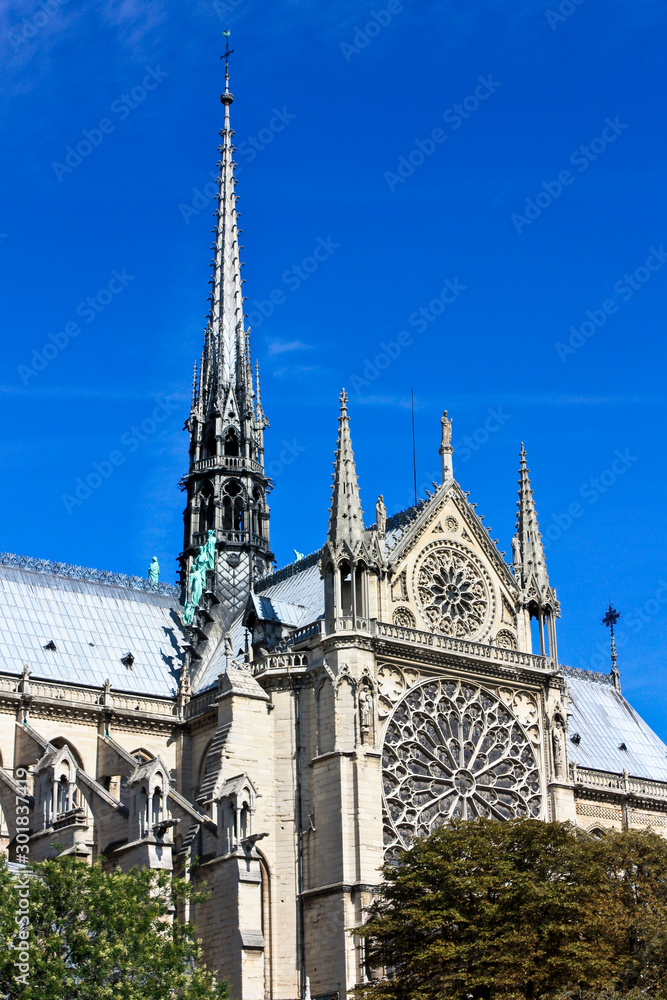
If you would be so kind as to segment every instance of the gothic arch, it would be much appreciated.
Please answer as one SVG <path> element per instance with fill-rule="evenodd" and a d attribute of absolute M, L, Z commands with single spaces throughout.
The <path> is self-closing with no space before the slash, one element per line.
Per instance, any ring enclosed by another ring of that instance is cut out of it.
<path fill-rule="evenodd" d="M 236 427 L 230 425 L 225 428 L 223 435 L 223 455 L 227 457 L 239 457 L 240 453 L 239 435 Z"/>
<path fill-rule="evenodd" d="M 85 771 L 83 760 L 79 752 L 69 740 L 63 737 L 57 737 L 49 741 L 54 748 L 59 749 L 67 748 L 72 756 L 74 760 L 75 765 Z"/>

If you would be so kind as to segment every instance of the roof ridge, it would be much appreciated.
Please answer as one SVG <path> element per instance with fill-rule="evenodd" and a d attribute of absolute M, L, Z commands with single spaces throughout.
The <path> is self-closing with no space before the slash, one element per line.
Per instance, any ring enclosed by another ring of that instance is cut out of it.
<path fill-rule="evenodd" d="M 312 566 L 317 564 L 321 556 L 322 549 L 318 549 L 302 558 L 297 561 L 293 562 L 269 575 L 264 577 L 257 581 L 254 587 L 254 591 L 257 595 L 271 586 L 291 577 Z"/>
<path fill-rule="evenodd" d="M 601 684 L 610 686 L 614 686 L 611 674 L 590 670 L 583 668 L 575 667 L 559 664 L 559 668 L 562 673 L 567 676 L 571 676 Z"/>
<path fill-rule="evenodd" d="M 180 587 L 160 582 L 155 590 L 148 578 L 85 567 L 38 558 L 3 552 L 0 556 L 0 565 L 64 577 L 69 579 L 82 580 L 141 591 L 145 591 L 178 598 L 180 594 Z"/>

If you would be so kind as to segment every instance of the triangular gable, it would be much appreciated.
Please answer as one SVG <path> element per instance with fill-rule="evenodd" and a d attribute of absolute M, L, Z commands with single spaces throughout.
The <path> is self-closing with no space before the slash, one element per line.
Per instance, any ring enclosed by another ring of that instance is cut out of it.
<path fill-rule="evenodd" d="M 498 576 L 513 597 L 518 597 L 518 586 L 507 564 L 490 538 L 479 517 L 456 481 L 452 479 L 438 486 L 434 494 L 426 501 L 413 518 L 405 527 L 400 538 L 389 552 L 388 557 L 390 566 L 396 568 L 419 542 L 426 531 L 440 527 L 438 517 L 442 515 L 447 501 L 452 501 L 469 535 L 462 533 L 464 539 L 468 537 L 476 542 Z"/>

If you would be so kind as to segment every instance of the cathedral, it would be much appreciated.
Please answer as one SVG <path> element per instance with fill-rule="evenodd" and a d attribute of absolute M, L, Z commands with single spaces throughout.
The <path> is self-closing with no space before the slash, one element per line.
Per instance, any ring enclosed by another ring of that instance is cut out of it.
<path fill-rule="evenodd" d="M 362 509 L 345 390 L 340 394 L 331 511 L 322 513 L 322 548 L 278 570 L 272 556 L 265 451 L 272 448 L 244 316 L 237 220 L 229 76 L 226 70 L 210 310 L 187 423 L 190 459 L 182 481 L 185 503 L 179 586 L 99 571 L 10 554 L 0 555 L 0 847 L 13 862 L 68 855 L 91 861 L 103 855 L 109 865 L 183 871 L 209 891 L 207 900 L 175 915 L 195 922 L 208 966 L 229 983 L 234 1000 L 341 1000 L 368 976 L 362 945 L 350 932 L 362 923 L 381 878 L 379 868 L 407 846 L 452 818 L 568 820 L 593 835 L 628 828 L 667 832 L 667 748 L 624 699 L 613 643 L 609 674 L 569 668 L 557 659 L 559 603 L 548 574 L 524 446 L 520 449 L 517 512 L 510 564 L 499 551 L 456 477 L 448 413 L 433 434 L 440 437 L 441 483 L 416 505 L 389 516 L 380 496 L 370 517 Z M 18 775 L 28 774 L 30 805 L 28 835 L 17 811 Z M 332 445 L 337 429 L 332 399 Z"/>

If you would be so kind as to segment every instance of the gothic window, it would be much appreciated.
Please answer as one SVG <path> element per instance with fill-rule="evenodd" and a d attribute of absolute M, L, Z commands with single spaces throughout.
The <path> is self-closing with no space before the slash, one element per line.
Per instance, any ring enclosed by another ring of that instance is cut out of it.
<path fill-rule="evenodd" d="M 386 860 L 391 860 L 417 836 L 426 836 L 448 820 L 487 817 L 503 820 L 519 817 L 539 818 L 542 809 L 537 758 L 523 727 L 505 705 L 482 688 L 456 680 L 423 681 L 409 690 L 397 704 L 387 727 L 383 749 L 383 787 Z"/>
<path fill-rule="evenodd" d="M 215 515 L 215 511 L 213 495 L 213 488 L 210 483 L 205 483 L 202 487 L 200 497 L 199 528 L 199 533 L 204 533 L 210 528 L 214 528 Z"/>
<path fill-rule="evenodd" d="M 61 815 L 69 811 L 70 806 L 69 787 L 69 781 L 66 775 L 62 775 L 57 784 L 57 798 L 56 811 L 57 815 Z"/>
<path fill-rule="evenodd" d="M 228 531 L 232 530 L 237 531 L 243 531 L 244 501 L 241 486 L 236 480 L 230 480 L 224 484 L 223 497 L 223 529 Z"/>
<path fill-rule="evenodd" d="M 479 637 L 488 626 L 491 617 L 493 602 L 488 578 L 481 564 L 469 551 L 453 542 L 444 544 L 438 542 L 427 546 L 418 562 L 414 574 L 414 588 L 421 613 L 434 632 L 458 638 Z"/>
<path fill-rule="evenodd" d="M 262 535 L 262 500 L 261 491 L 256 487 L 253 492 L 253 527 L 252 529 L 254 534 L 260 536 Z"/>
<path fill-rule="evenodd" d="M 215 424 L 210 424 L 205 433 L 203 444 L 205 454 L 204 457 L 214 457 L 217 453 L 217 446 L 215 428 Z"/>
<path fill-rule="evenodd" d="M 341 591 L 340 598 L 340 613 L 344 616 L 352 616 L 352 580 L 351 567 L 349 562 L 343 562 L 340 566 Z"/>
<path fill-rule="evenodd" d="M 367 612 L 365 596 L 365 586 L 364 588 L 366 567 L 363 563 L 356 564 L 355 581 L 356 612 L 359 617 L 367 618 Z"/>
<path fill-rule="evenodd" d="M 228 457 L 239 457 L 239 441 L 237 432 L 235 428 L 231 427 L 227 429 L 224 438 L 224 455 Z"/>
<path fill-rule="evenodd" d="M 138 797 L 139 821 L 139 834 L 143 839 L 148 833 L 148 796 L 145 788 L 142 788 Z"/>
<path fill-rule="evenodd" d="M 162 794 L 159 788 L 156 788 L 153 795 L 152 804 L 152 825 L 154 826 L 160 823 L 162 819 Z"/>

